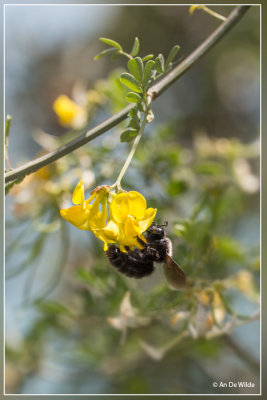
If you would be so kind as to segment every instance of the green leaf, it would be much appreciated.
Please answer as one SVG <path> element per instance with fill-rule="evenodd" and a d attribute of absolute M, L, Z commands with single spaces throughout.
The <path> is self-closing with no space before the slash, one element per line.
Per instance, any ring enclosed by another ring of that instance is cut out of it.
<path fill-rule="evenodd" d="M 131 141 L 137 136 L 138 132 L 139 131 L 133 128 L 128 127 L 121 135 L 120 138 L 120 140 L 123 144 L 123 142 L 127 142 L 127 143 Z"/>
<path fill-rule="evenodd" d="M 132 50 L 131 51 L 130 55 L 134 57 L 138 54 L 140 45 L 138 37 L 135 37 L 135 38 Z"/>
<path fill-rule="evenodd" d="M 180 48 L 180 46 L 179 45 L 175 45 L 171 50 L 167 58 L 165 65 L 165 72 L 168 69 L 171 63 L 174 59 L 178 52 Z"/>
<path fill-rule="evenodd" d="M 142 82 L 143 70 L 143 63 L 141 58 L 139 57 L 128 60 L 128 66 L 129 72 L 133 75 L 138 82 Z"/>
<path fill-rule="evenodd" d="M 107 44 L 116 48 L 120 51 L 122 50 L 122 48 L 120 44 L 115 41 L 111 39 L 105 38 L 101 37 L 103 38 L 98 39 L 101 41 Z"/>
<path fill-rule="evenodd" d="M 152 54 L 150 54 L 142 58 L 143 63 L 144 62 L 149 60 L 153 58 L 155 56 Z"/>
<path fill-rule="evenodd" d="M 164 58 L 162 54 L 159 54 L 157 58 L 155 60 L 155 67 L 157 71 L 157 72 L 162 73 L 164 72 Z"/>
<path fill-rule="evenodd" d="M 150 82 L 148 81 L 152 78 L 154 66 L 156 61 L 150 60 L 146 63 L 144 70 L 143 77 L 143 83 L 145 86 Z"/>
<path fill-rule="evenodd" d="M 5 143 L 7 147 L 7 145 L 8 139 L 11 125 L 12 119 L 13 118 L 9 115 L 7 115 L 5 125 Z"/>
<path fill-rule="evenodd" d="M 136 93 L 132 92 L 129 92 L 126 97 L 126 99 L 128 102 L 137 103 L 142 100 L 142 97 Z"/>
<path fill-rule="evenodd" d="M 134 76 L 128 73 L 122 73 L 120 77 L 120 80 L 122 84 L 123 84 L 130 89 L 136 92 L 141 93 L 142 93 L 142 89 L 140 85 L 134 77 Z"/>
<path fill-rule="evenodd" d="M 93 58 L 95 59 L 93 60 L 97 60 L 106 55 L 111 54 L 117 53 L 118 49 L 117 51 L 117 48 L 110 48 L 108 49 L 107 49 L 101 52 Z"/>

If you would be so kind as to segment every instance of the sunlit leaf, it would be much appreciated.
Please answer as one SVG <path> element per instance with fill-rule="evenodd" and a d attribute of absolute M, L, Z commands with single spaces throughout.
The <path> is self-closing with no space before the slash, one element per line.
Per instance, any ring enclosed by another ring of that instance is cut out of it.
<path fill-rule="evenodd" d="M 132 54 L 130 55 L 134 57 L 138 54 L 140 45 L 138 37 L 135 37 L 135 38 L 134 42 L 133 47 L 130 54 Z"/>
<path fill-rule="evenodd" d="M 153 54 L 150 54 L 142 58 L 142 61 L 145 62 L 152 59 L 154 56 Z"/>
<path fill-rule="evenodd" d="M 5 145 L 7 146 L 8 139 L 11 125 L 12 119 L 13 118 L 9 115 L 7 115 L 5 125 Z"/>
<path fill-rule="evenodd" d="M 129 71 L 134 77 L 138 82 L 142 82 L 143 70 L 143 63 L 141 58 L 139 57 L 135 57 L 137 58 L 130 59 L 128 62 L 128 67 Z"/>
<path fill-rule="evenodd" d="M 122 73 L 120 77 L 120 80 L 122 84 L 123 84 L 130 89 L 136 91 L 134 92 L 142 93 L 142 89 L 140 85 L 134 77 L 134 76 L 128 73 Z"/>
<path fill-rule="evenodd" d="M 137 103 L 142 100 L 142 97 L 136 93 L 132 92 L 129 92 L 126 97 L 126 99 L 128 102 Z"/>
<path fill-rule="evenodd" d="M 97 60 L 106 55 L 108 55 L 116 53 L 118 51 L 117 48 L 111 48 L 104 50 L 94 57 L 94 60 Z"/>
<path fill-rule="evenodd" d="M 164 58 L 162 54 L 159 54 L 157 58 L 155 60 L 155 67 L 157 71 L 157 72 L 162 73 L 164 72 Z"/>
<path fill-rule="evenodd" d="M 165 70 L 167 70 L 172 62 L 176 56 L 180 48 L 180 46 L 179 45 L 175 45 L 171 50 L 166 60 L 165 66 Z"/>
<path fill-rule="evenodd" d="M 101 41 L 105 43 L 118 49 L 118 50 L 122 50 L 122 49 L 121 45 L 117 42 L 111 39 L 105 38 L 101 37 L 103 38 L 98 39 Z"/>
<path fill-rule="evenodd" d="M 145 65 L 143 76 L 143 84 L 146 86 L 149 82 L 153 75 L 153 71 L 155 63 L 155 61 L 151 60 L 149 60 Z"/>

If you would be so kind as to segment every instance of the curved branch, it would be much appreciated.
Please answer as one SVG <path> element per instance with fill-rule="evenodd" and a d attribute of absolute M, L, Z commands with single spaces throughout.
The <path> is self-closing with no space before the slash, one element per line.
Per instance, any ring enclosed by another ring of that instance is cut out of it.
<path fill-rule="evenodd" d="M 53 151 L 6 173 L 5 178 L 6 183 L 14 181 L 34 172 L 73 151 L 94 139 L 118 124 L 126 118 L 130 110 L 135 105 L 129 105 L 119 112 L 75 139 Z M 175 68 L 163 78 L 149 89 L 149 93 L 154 100 L 180 77 L 214 45 L 235 25 L 244 14 L 248 10 L 249 6 L 237 6 L 229 15 L 225 21 L 199 46 Z"/>

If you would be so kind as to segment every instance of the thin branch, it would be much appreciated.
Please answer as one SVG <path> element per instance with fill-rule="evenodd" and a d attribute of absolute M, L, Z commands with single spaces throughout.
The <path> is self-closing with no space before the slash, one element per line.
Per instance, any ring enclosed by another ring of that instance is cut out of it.
<path fill-rule="evenodd" d="M 5 175 L 5 182 L 7 183 L 16 180 L 34 172 L 73 151 L 101 135 L 125 119 L 133 105 L 129 105 L 119 112 L 63 146 L 47 154 L 8 172 Z M 245 13 L 248 10 L 249 6 L 237 6 L 234 9 L 223 23 L 198 47 L 174 69 L 167 75 L 149 89 L 149 93 L 153 100 L 157 97 L 171 85 L 181 76 L 214 45 L 234 26 Z"/>
<path fill-rule="evenodd" d="M 149 94 L 152 95 L 152 99 L 154 99 L 158 96 L 164 91 L 186 72 L 193 64 L 197 61 L 223 37 L 241 18 L 246 12 L 249 8 L 249 6 L 237 6 L 229 15 L 225 21 L 199 46 L 187 57 L 175 68 L 167 75 L 149 89 Z"/>

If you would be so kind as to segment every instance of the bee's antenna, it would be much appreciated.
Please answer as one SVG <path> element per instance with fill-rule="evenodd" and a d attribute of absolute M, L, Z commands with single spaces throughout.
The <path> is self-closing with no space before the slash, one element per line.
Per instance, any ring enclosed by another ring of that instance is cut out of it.
<path fill-rule="evenodd" d="M 157 226 L 161 227 L 167 227 L 168 225 L 168 221 L 165 221 L 164 224 L 160 225 Z"/>

